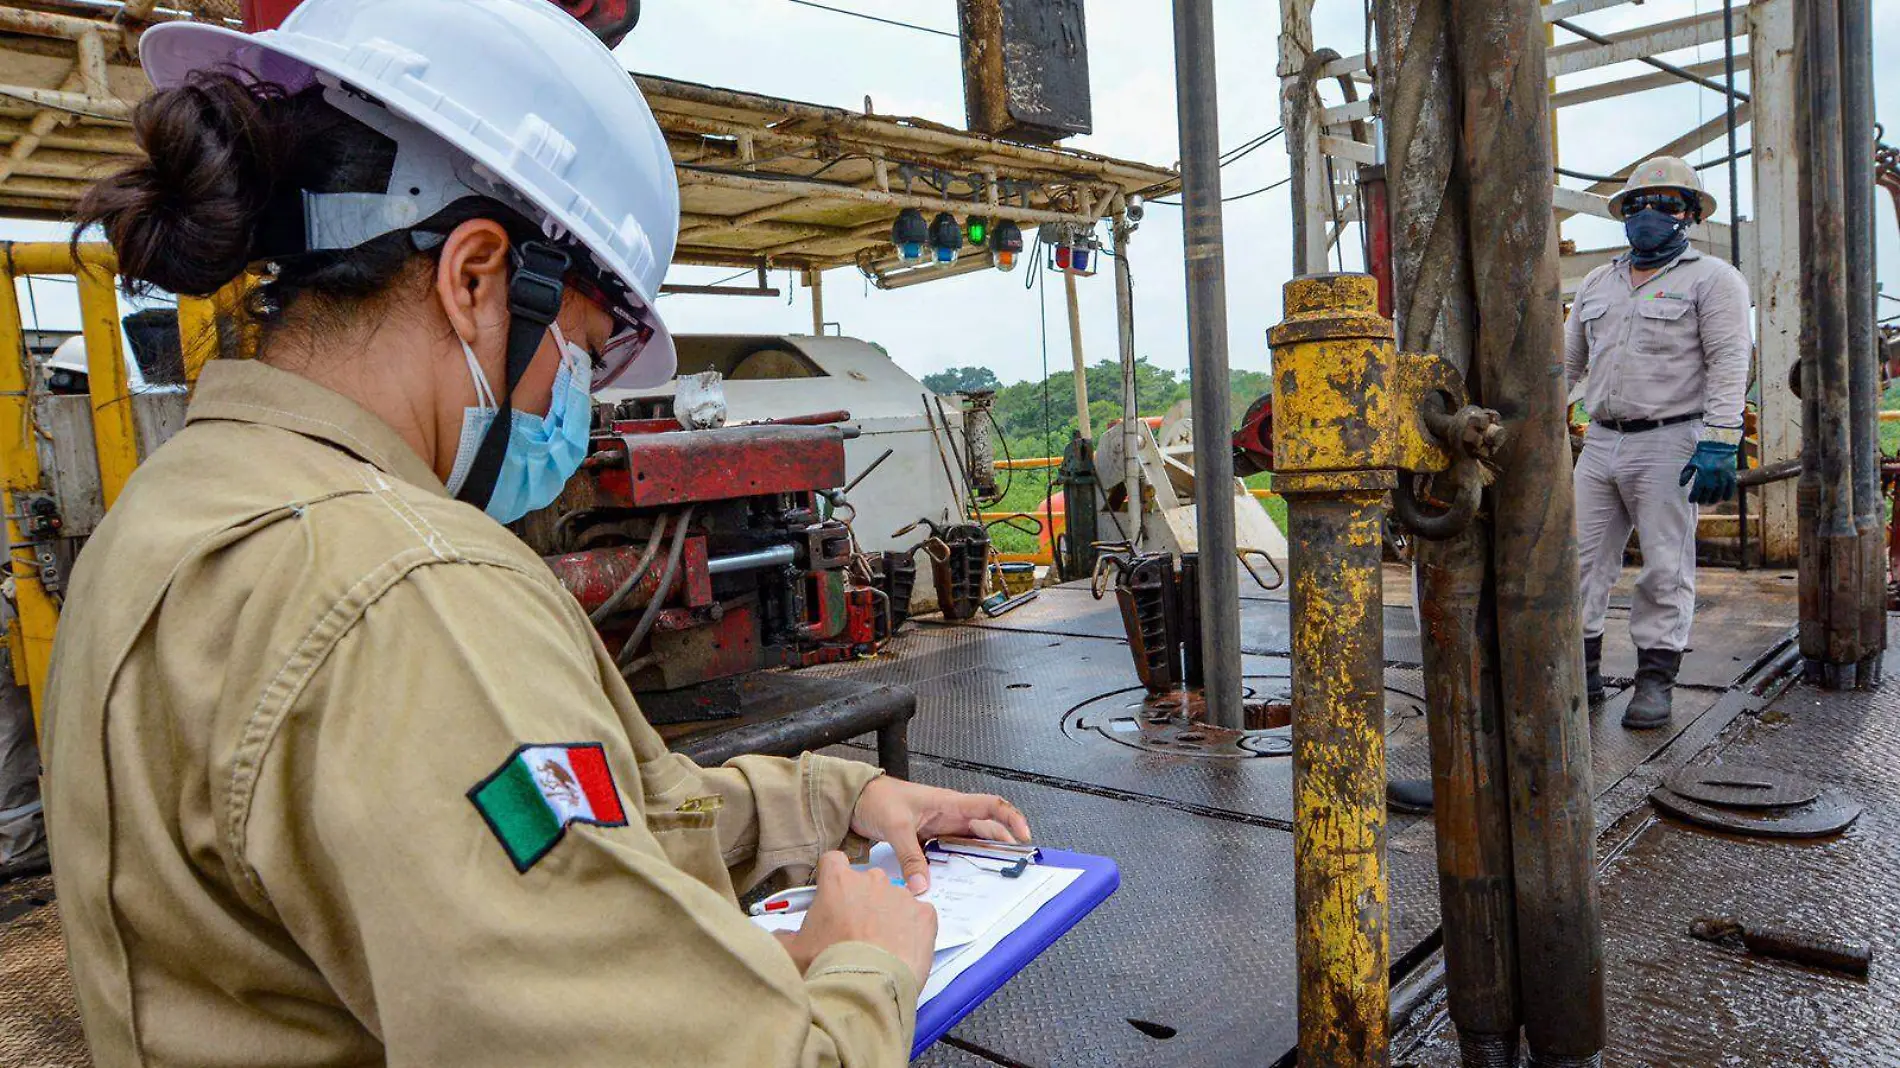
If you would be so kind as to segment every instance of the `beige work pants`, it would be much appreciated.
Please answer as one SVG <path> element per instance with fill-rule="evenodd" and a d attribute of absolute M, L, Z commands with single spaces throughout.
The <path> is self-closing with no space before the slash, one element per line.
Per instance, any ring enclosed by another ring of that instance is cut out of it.
<path fill-rule="evenodd" d="M 1583 634 L 1588 638 L 1602 635 L 1611 587 L 1617 582 L 1632 528 L 1637 534 L 1643 563 L 1636 585 L 1628 629 L 1637 649 L 1680 651 L 1687 647 L 1694 614 L 1697 508 L 1688 499 L 1689 487 L 1680 484 L 1681 473 L 1693 454 L 1700 436 L 1701 421 L 1693 421 L 1636 433 L 1621 433 L 1592 422 L 1574 472 L 1580 562 Z"/>

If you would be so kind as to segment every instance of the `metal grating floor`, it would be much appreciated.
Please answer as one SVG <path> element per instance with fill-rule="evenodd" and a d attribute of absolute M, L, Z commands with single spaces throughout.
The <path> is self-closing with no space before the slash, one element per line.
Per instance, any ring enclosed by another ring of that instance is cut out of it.
<path fill-rule="evenodd" d="M 1124 886 L 1114 899 L 969 1019 L 920 1062 L 934 1068 L 1271 1065 L 1294 1044 L 1290 764 L 1285 758 L 1208 759 L 1139 750 L 1063 726 L 1065 714 L 1078 705 L 1139 699 L 1114 602 L 1095 602 L 1083 588 L 1059 587 L 998 620 L 949 625 L 924 620 L 877 660 L 812 669 L 808 673 L 859 682 L 908 684 L 920 697 L 910 732 L 916 777 L 939 785 L 1007 794 L 1028 810 L 1042 840 L 1115 856 L 1124 868 Z M 1627 690 L 1594 716 L 1594 755 L 1600 819 L 1613 818 L 1656 757 L 1700 749 L 1715 732 L 1703 724 L 1722 717 L 1722 690 L 1782 638 L 1793 618 L 1792 586 L 1767 575 L 1709 572 L 1700 591 L 1699 648 L 1687 656 L 1674 729 L 1636 734 L 1617 725 Z M 0 1064 L 33 1068 L 83 1065 L 54 908 L 4 909 L 23 884 L 0 888 Z M 1409 573 L 1387 569 L 1388 761 L 1393 775 L 1423 776 L 1429 759 L 1420 695 L 1416 630 L 1409 606 Z M 1408 962 L 1438 926 L 1434 844 L 1430 818 L 1400 817 L 1388 827 L 1394 959 Z M 1288 619 L 1284 595 L 1253 593 L 1243 598 L 1244 669 L 1256 686 L 1284 686 Z M 1618 645 L 1627 646 L 1626 611 L 1612 610 L 1607 668 L 1619 676 Z M 1886 1064 L 1875 1060 L 1803 1060 L 1786 1064 Z M 868 748 L 848 745 L 833 751 L 870 760 Z M 1767 1060 L 1655 1061 L 1753 1065 Z M 1900 917 L 1885 913 L 1869 919 L 1893 928 Z"/>
<path fill-rule="evenodd" d="M 1840 836 L 1806 843 L 1775 842 L 1709 833 L 1639 809 L 1634 837 L 1601 870 L 1610 1030 L 1604 1063 L 1635 1068 L 1696 1065 L 1777 1066 L 1784 1068 L 1879 1068 L 1900 1063 L 1900 852 L 1900 661 L 1889 654 L 1886 684 L 1874 693 L 1830 693 L 1799 686 L 1756 714 L 1742 716 L 1703 759 L 1784 769 L 1827 783 L 1867 808 L 1858 821 Z M 1755 923 L 1871 942 L 1876 949 L 1873 969 L 1867 982 L 1777 962 L 1735 956 L 1686 936 L 1692 920 L 1724 915 Z M 1419 1068 L 1458 1068 L 1456 1045 L 1442 1019 L 1423 1024 L 1407 1057 Z M 1890 619 L 1891 640 L 1900 640 L 1900 626 Z"/>
<path fill-rule="evenodd" d="M 64 944 L 50 875 L 0 885 L 0 1025 L 0 1064 L 14 1068 L 83 1068 L 91 1064 L 79 1024 L 77 1007 L 67 966 Z"/>

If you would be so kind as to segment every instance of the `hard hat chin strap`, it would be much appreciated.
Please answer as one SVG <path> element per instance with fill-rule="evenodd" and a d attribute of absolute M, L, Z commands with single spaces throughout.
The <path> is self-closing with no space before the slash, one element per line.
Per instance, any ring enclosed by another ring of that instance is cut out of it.
<path fill-rule="evenodd" d="M 485 508 L 495 489 L 511 432 L 512 414 L 512 392 L 526 372 L 550 326 L 558 315 L 565 289 L 564 277 L 572 262 L 564 251 L 538 241 L 520 245 L 509 287 L 510 323 L 507 340 L 504 388 L 496 392 L 499 409 L 481 443 L 457 498 L 478 508 Z"/>

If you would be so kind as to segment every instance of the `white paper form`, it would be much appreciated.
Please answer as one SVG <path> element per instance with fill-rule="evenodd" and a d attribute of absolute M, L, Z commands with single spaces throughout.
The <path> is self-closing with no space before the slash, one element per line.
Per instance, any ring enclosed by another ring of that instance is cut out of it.
<path fill-rule="evenodd" d="M 930 868 L 931 886 L 922 899 L 938 909 L 939 927 L 931 973 L 919 1001 L 928 1001 L 1076 880 L 1082 871 L 1029 864 L 1018 878 L 1006 878 L 998 873 L 1003 863 L 932 853 Z M 769 931 L 796 931 L 803 925 L 804 912 L 753 917 L 753 921 Z M 869 857 L 871 864 L 897 876 L 903 874 L 894 852 L 887 844 L 878 844 Z"/>

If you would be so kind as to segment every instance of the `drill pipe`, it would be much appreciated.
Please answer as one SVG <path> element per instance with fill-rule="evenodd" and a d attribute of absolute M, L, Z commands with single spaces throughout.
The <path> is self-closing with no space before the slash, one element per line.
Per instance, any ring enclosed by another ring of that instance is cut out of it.
<path fill-rule="evenodd" d="M 1534 1066 L 1598 1065 L 1605 1033 L 1601 931 L 1595 878 L 1588 711 L 1584 697 L 1578 560 L 1563 377 L 1554 369 L 1560 349 L 1561 301 L 1553 217 L 1545 33 L 1536 6 L 1512 0 L 1449 0 L 1452 48 L 1464 109 L 1459 126 L 1477 313 L 1475 364 L 1483 394 L 1479 402 L 1500 412 L 1509 431 L 1491 501 L 1500 691 L 1506 722 L 1521 1009 Z"/>
<path fill-rule="evenodd" d="M 1450 1016 L 1458 1030 L 1465 1068 L 1516 1064 L 1519 1026 L 1514 895 L 1504 737 L 1498 699 L 1496 624 L 1493 605 L 1483 597 L 1489 576 L 1489 538 L 1482 520 L 1448 541 L 1422 541 L 1416 547 L 1427 710 L 1431 745 L 1439 886 Z M 1400 350 L 1437 353 L 1468 377 L 1472 369 L 1473 306 L 1464 181 L 1454 170 L 1458 107 L 1445 0 L 1378 0 L 1380 94 L 1386 125 L 1396 319 Z"/>
<path fill-rule="evenodd" d="M 1381 523 L 1391 472 L 1359 474 L 1360 488 L 1345 488 L 1345 476 L 1326 492 L 1287 491 L 1291 572 L 1292 654 L 1299 1063 L 1308 1068 L 1374 1068 L 1388 1064 L 1388 1005 L 1389 913 L 1384 866 L 1385 847 Z"/>
<path fill-rule="evenodd" d="M 1816 478 L 1802 480 L 1812 499 L 1813 544 L 1807 548 L 1816 585 L 1803 598 L 1802 634 L 1809 675 L 1830 688 L 1853 685 L 1860 649 L 1861 543 L 1855 524 L 1851 376 L 1849 364 L 1843 120 L 1839 5 L 1837 0 L 1809 0 L 1797 25 L 1796 50 L 1803 110 L 1798 123 L 1805 141 L 1800 170 L 1806 318 L 1802 330 L 1803 398 L 1814 396 L 1815 418 L 1803 421 L 1804 454 L 1818 458 Z"/>
<path fill-rule="evenodd" d="M 1232 424 L 1223 250 L 1223 231 L 1212 0 L 1175 0 L 1174 12 L 1191 377 L 1194 424 L 1206 429 L 1195 437 L 1196 527 L 1199 553 L 1212 564 L 1200 569 L 1200 611 L 1207 719 L 1216 726 L 1238 730 L 1245 727 L 1241 674 L 1239 602 L 1231 431 Z"/>
<path fill-rule="evenodd" d="M 1886 636 L 1884 539 L 1878 444 L 1878 416 L 1881 362 L 1875 291 L 1874 85 L 1870 0 L 1839 0 L 1843 146 L 1845 263 L 1848 301 L 1846 331 L 1852 419 L 1852 470 L 1855 530 L 1860 542 L 1858 608 L 1860 647 L 1857 684 L 1866 689 L 1877 683 Z"/>

